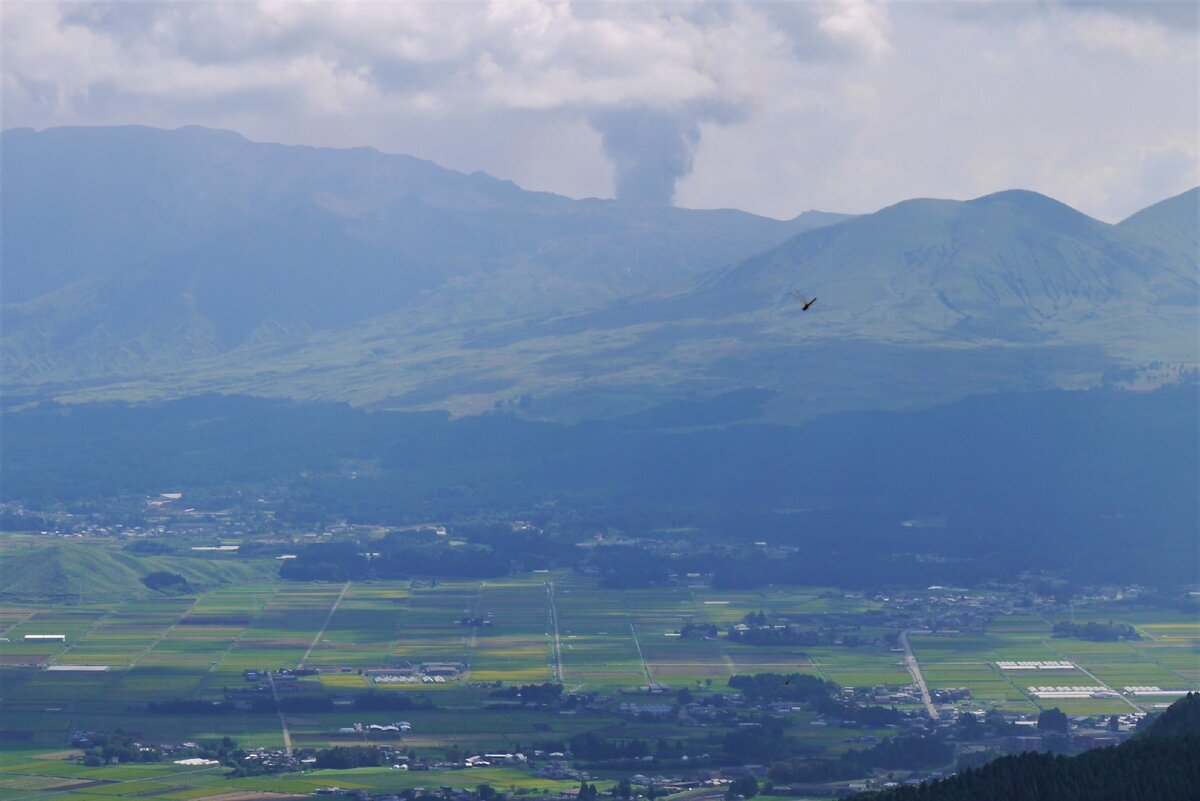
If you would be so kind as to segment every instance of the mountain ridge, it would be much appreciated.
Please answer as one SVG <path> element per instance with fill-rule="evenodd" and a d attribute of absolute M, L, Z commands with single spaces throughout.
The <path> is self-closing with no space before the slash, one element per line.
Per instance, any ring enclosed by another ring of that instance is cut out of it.
<path fill-rule="evenodd" d="M 554 215 L 573 209 L 601 234 L 605 224 L 631 219 L 648 228 L 654 216 L 677 222 L 690 218 L 736 218 L 738 222 L 762 229 L 755 238 L 780 240 L 809 224 L 800 218 L 774 220 L 735 210 L 688 210 L 595 199 L 575 200 L 546 192 L 524 190 L 512 182 L 480 172 L 462 173 L 413 156 L 382 153 L 372 148 L 342 149 L 254 142 L 234 132 L 191 126 L 169 131 L 145 126 L 97 126 L 7 130 L 0 134 L 5 181 L 1 187 L 11 219 L 2 245 L 6 267 L 6 302 L 23 302 L 83 278 L 102 276 L 157 258 L 178 254 L 220 232 L 268 220 L 299 202 L 313 202 L 338 219 L 360 219 L 364 230 L 393 204 L 416 203 L 447 214 L 517 209 L 533 214 L 554 234 L 553 226 L 563 222 Z M 40 221 L 77 213 L 63 224 L 73 236 L 52 238 L 39 235 Z M 26 275 L 26 260 L 51 270 L 42 277 Z"/>
<path fill-rule="evenodd" d="M 10 200 L 36 182 L 33 201 L 4 220 L 5 281 L 72 253 L 17 225 L 36 209 L 65 196 L 85 211 L 96 207 L 63 189 L 83 179 L 92 198 L 110 182 L 142 199 L 118 214 L 112 240 L 95 252 L 114 251 L 153 189 L 169 200 L 152 240 L 180 245 L 119 268 L 112 265 L 4 309 L 3 368 L 11 393 L 68 400 L 164 398 L 211 391 L 345 401 L 374 408 L 445 409 L 461 415 L 502 408 L 545 419 L 607 417 L 749 389 L 769 393 L 763 412 L 769 419 L 801 419 L 851 408 L 909 408 L 981 393 L 1107 385 L 1156 386 L 1195 370 L 1199 283 L 1193 189 L 1110 226 L 1035 191 L 1007 190 L 964 201 L 913 198 L 856 218 L 811 212 L 784 223 L 728 211 L 697 211 L 530 193 L 500 179 L 445 171 L 429 162 L 377 153 L 267 145 L 204 129 L 134 129 L 169 155 L 182 140 L 201 167 L 175 164 L 167 177 L 140 172 L 125 186 L 117 166 L 80 178 L 4 181 Z M 221 229 L 193 243 L 173 215 L 189 203 L 202 210 L 195 225 Z M 59 130 L 50 138 L 87 139 L 91 129 Z M 802 313 L 792 291 L 819 299 Z M 237 190 L 233 199 L 210 195 L 227 184 Z M 55 276 L 92 269 L 72 262 Z"/>

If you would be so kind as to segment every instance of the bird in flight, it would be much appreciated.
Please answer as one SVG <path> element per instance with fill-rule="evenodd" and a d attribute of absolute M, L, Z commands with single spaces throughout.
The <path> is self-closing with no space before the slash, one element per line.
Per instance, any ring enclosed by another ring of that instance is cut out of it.
<path fill-rule="evenodd" d="M 790 295 L 803 304 L 801 310 L 806 311 L 816 302 L 817 298 L 808 299 L 807 297 L 794 290 L 788 290 Z"/>

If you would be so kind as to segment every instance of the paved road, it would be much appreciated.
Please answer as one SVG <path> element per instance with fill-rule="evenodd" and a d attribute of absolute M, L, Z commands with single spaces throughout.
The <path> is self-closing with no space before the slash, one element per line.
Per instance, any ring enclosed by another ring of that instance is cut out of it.
<path fill-rule="evenodd" d="M 278 717 L 281 727 L 283 741 L 286 754 L 290 756 L 293 752 L 292 743 L 285 716 L 283 711 L 279 706 L 279 698 L 273 678 L 272 673 L 268 671 L 267 676 L 277 710 Z"/>
<path fill-rule="evenodd" d="M 653 688 L 654 684 L 648 664 L 645 659 L 635 627 L 631 616 L 629 618 L 629 624 L 632 636 L 643 671 L 646 677 L 647 685 Z"/>
<path fill-rule="evenodd" d="M 460 679 L 465 682 L 470 679 L 472 665 L 478 642 L 478 626 L 472 626 L 471 635 L 466 642 L 467 648 L 465 666 Z M 477 618 L 481 617 L 482 599 L 482 594 L 487 585 L 487 581 L 481 581 L 471 607 L 464 610 L 469 618 Z"/>
<path fill-rule="evenodd" d="M 1147 711 L 1100 679 L 1094 674 L 1082 666 L 1074 662 L 1076 668 L 1088 676 L 1100 686 L 1110 692 L 1116 693 L 1118 697 L 1137 712 L 1140 713 Z"/>
<path fill-rule="evenodd" d="M 936 721 L 940 718 L 939 713 L 933 703 L 926 684 L 921 673 L 919 664 L 911 648 L 908 638 L 908 633 L 907 629 L 900 634 L 900 642 L 904 650 L 906 665 L 918 686 L 926 709 L 931 718 Z"/>
<path fill-rule="evenodd" d="M 350 582 L 346 582 L 343 586 L 339 594 L 328 613 L 320 629 L 316 634 L 298 665 L 299 668 L 303 668 L 307 660 L 320 641 L 328 625 L 350 586 Z"/>
<path fill-rule="evenodd" d="M 553 659 L 551 665 L 553 676 L 553 681 L 560 684 L 564 683 L 564 673 L 557 611 L 554 596 L 554 582 L 547 582 L 547 600 L 552 629 L 552 639 Z"/>
<path fill-rule="evenodd" d="M 162 642 L 166 637 L 170 635 L 185 617 L 192 612 L 204 596 L 201 593 L 192 603 L 185 612 L 175 619 L 173 623 L 129 662 L 128 667 L 130 669 L 134 668 L 142 659 Z"/>
<path fill-rule="evenodd" d="M 1099 686 L 1110 692 L 1114 693 L 1123 701 L 1137 712 L 1141 713 L 1148 711 L 1139 706 L 1123 694 L 1119 693 L 1105 682 L 1101 680 L 1094 674 L 1073 660 L 1069 660 L 1075 665 L 1075 668 L 1089 677 Z M 1053 627 L 1053 623 L 1042 614 L 1038 616 L 1049 626 Z M 1067 655 L 1060 653 L 1060 659 L 1067 660 Z M 1037 703 L 1038 699 L 1035 697 L 1033 702 Z M 1037 704 L 1040 708 L 1042 704 Z"/>

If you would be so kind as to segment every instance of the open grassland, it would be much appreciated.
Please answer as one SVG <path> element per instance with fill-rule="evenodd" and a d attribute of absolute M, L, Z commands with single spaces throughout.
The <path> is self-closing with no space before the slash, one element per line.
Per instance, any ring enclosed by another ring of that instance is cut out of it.
<path fill-rule="evenodd" d="M 141 583 L 141 577 L 156 571 L 165 571 L 181 575 L 193 586 L 201 590 L 266 577 L 274 570 L 270 560 L 246 560 L 226 555 L 207 558 L 176 556 L 141 555 L 128 552 L 117 542 L 89 542 L 57 540 L 49 544 L 35 536 L 5 535 L 0 538 L 0 601 L 9 604 L 31 604 L 74 603 L 80 605 L 128 600 L 132 597 L 154 597 L 155 593 Z"/>

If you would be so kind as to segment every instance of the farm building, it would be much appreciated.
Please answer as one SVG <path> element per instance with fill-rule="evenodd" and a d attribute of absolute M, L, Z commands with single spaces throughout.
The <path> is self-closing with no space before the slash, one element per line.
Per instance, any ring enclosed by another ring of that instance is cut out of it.
<path fill-rule="evenodd" d="M 45 669 L 52 672 L 105 672 L 109 670 L 111 666 L 103 665 L 88 665 L 66 664 L 61 664 L 57 665 L 48 665 Z"/>
<path fill-rule="evenodd" d="M 25 641 L 41 641 L 64 642 L 66 641 L 66 634 L 27 634 L 23 636 Z"/>
<path fill-rule="evenodd" d="M 996 667 L 1002 670 L 1071 670 L 1076 667 L 1072 662 L 1066 661 L 1000 661 L 995 663 Z"/>
<path fill-rule="evenodd" d="M 421 664 L 421 672 L 428 676 L 456 676 L 465 669 L 465 665 L 457 662 L 431 662 Z"/>

